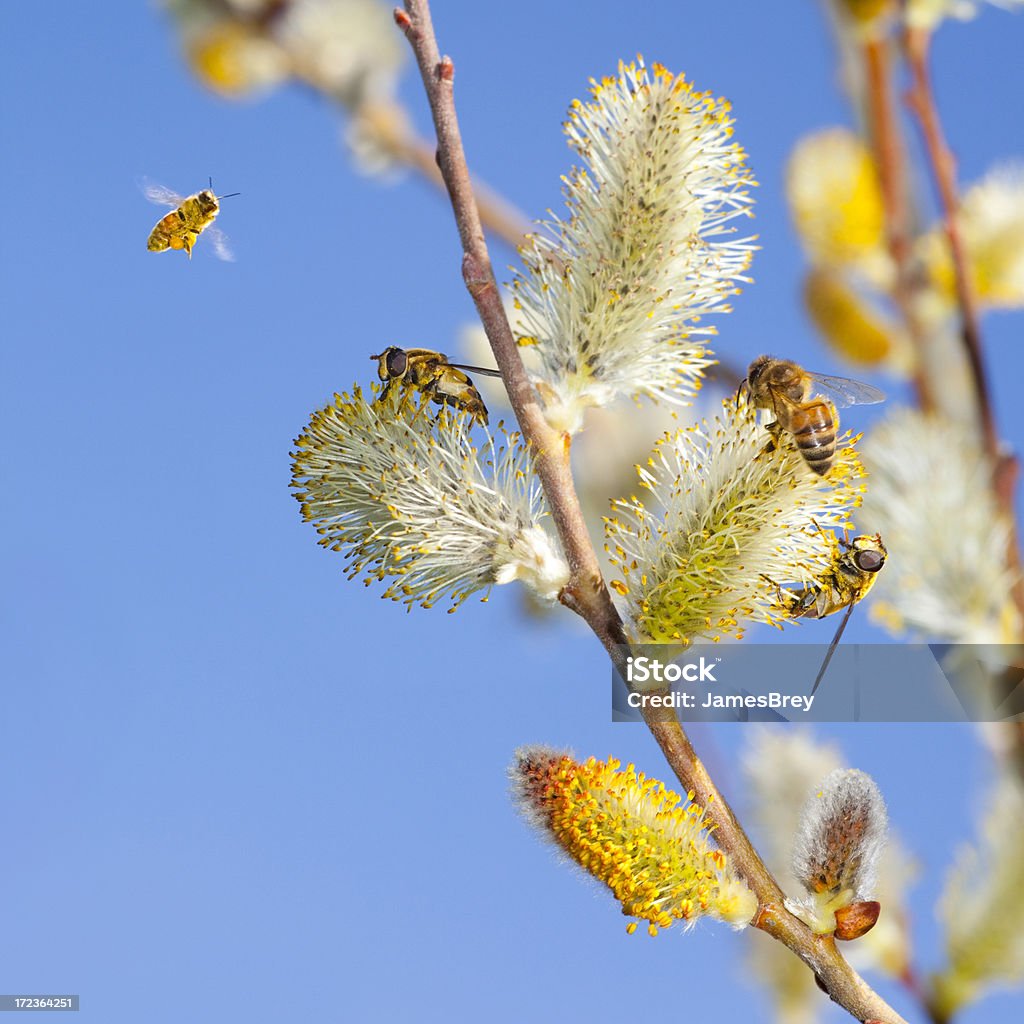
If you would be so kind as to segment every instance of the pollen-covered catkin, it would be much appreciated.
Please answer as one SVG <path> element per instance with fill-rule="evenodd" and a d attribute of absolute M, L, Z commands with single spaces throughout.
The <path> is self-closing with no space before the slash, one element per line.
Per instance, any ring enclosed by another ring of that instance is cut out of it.
<path fill-rule="evenodd" d="M 692 803 L 681 803 L 679 796 L 629 765 L 624 770 L 616 759 L 576 761 L 568 754 L 545 747 L 521 747 L 509 769 L 513 797 L 527 821 L 588 872 L 608 886 L 622 905 L 623 914 L 648 922 L 651 935 L 679 920 L 690 926 L 701 916 L 719 919 L 738 929 L 749 923 L 757 908 L 756 897 L 737 876 L 725 855 L 709 843 L 711 829 L 703 809 Z"/>

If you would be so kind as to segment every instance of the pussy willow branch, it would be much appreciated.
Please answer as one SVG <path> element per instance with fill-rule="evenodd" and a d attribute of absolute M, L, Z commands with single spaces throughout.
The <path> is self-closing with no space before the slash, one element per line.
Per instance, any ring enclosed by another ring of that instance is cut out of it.
<path fill-rule="evenodd" d="M 919 121 L 929 162 L 939 196 L 954 269 L 955 286 L 961 321 L 961 336 L 970 367 L 980 425 L 985 448 L 993 462 L 998 458 L 999 440 L 992 409 L 990 393 L 981 348 L 981 337 L 976 298 L 969 272 L 969 263 L 959 226 L 959 202 L 957 194 L 955 162 L 944 138 L 931 86 L 928 64 L 931 34 L 928 30 L 908 29 L 903 37 L 913 84 L 905 100 Z"/>
<path fill-rule="evenodd" d="M 1014 504 L 1018 460 L 1000 450 L 986 378 L 977 322 L 977 311 L 967 271 L 968 265 L 958 227 L 955 167 L 943 137 L 928 73 L 928 33 L 911 31 L 904 43 L 915 86 L 908 100 L 921 120 L 926 147 L 939 186 L 952 252 L 964 328 L 962 335 L 972 374 L 982 436 L 993 467 L 992 486 L 997 505 L 1010 527 L 1005 561 L 1013 579 L 1012 596 L 1020 618 L 1024 623 L 1024 576 L 1021 571 L 1020 548 Z M 896 271 L 894 297 L 916 352 L 915 386 L 919 405 L 925 413 L 936 407 L 928 370 L 927 334 L 916 311 L 917 293 L 925 284 L 912 258 L 909 233 L 910 221 L 906 190 L 906 151 L 892 102 L 892 52 L 886 40 L 874 40 L 864 45 L 870 131 L 882 190 L 890 252 Z M 1005 727 L 1012 732 L 1005 756 L 1024 780 L 1024 723 Z"/>
<path fill-rule="evenodd" d="M 534 466 L 543 487 L 569 564 L 570 577 L 560 599 L 587 620 L 615 661 L 623 663 L 619 645 L 627 643 L 621 622 L 602 579 L 597 558 L 589 537 L 570 471 L 569 438 L 553 430 L 546 421 L 535 390 L 526 373 L 503 306 L 489 256 L 465 158 L 455 112 L 452 84 L 454 69 L 451 59 L 440 57 L 427 3 L 409 1 L 404 12 L 396 9 L 396 21 L 405 32 L 416 56 L 429 100 L 438 141 L 437 160 L 450 196 L 463 250 L 462 276 L 481 318 L 521 430 L 534 452 Z"/>
<path fill-rule="evenodd" d="M 929 67 L 931 34 L 928 30 L 911 28 L 905 32 L 904 43 L 911 74 L 912 87 L 907 97 L 908 105 L 919 121 L 926 151 L 939 196 L 953 263 L 957 300 L 961 318 L 961 336 L 970 367 L 983 443 L 993 469 L 993 489 L 998 506 L 1009 524 L 1010 534 L 1006 554 L 1007 565 L 1014 577 L 1013 595 L 1019 614 L 1024 622 L 1024 578 L 1021 574 L 1021 558 L 1014 503 L 1014 494 L 1018 473 L 1018 460 L 1003 450 L 996 424 L 982 346 L 977 300 L 970 274 L 970 262 L 960 229 L 960 205 L 957 189 L 955 160 L 946 142 L 932 88 Z"/>
<path fill-rule="evenodd" d="M 921 288 L 920 272 L 913 263 L 910 240 L 910 213 L 907 201 L 907 183 L 905 155 L 893 108 L 890 53 L 885 39 L 873 39 L 864 43 L 862 52 L 865 68 L 869 133 L 877 169 L 885 217 L 888 250 L 893 264 L 895 277 L 892 296 L 915 351 L 914 386 L 919 405 L 925 411 L 933 410 L 935 403 L 927 368 L 927 335 L 916 308 L 916 294 Z"/>
<path fill-rule="evenodd" d="M 454 64 L 439 52 L 427 0 L 405 0 L 405 10 L 395 9 L 396 22 L 406 34 L 420 68 L 438 139 L 438 163 L 449 193 L 463 249 L 463 277 L 480 316 L 523 434 L 535 453 L 535 466 L 570 566 L 570 578 L 560 600 L 585 619 L 605 647 L 614 665 L 624 676 L 625 631 L 602 576 L 577 497 L 569 463 L 570 439 L 549 427 L 534 388 L 527 375 L 505 313 L 491 265 L 473 193 L 457 121 L 453 92 Z M 715 838 L 757 895 L 760 907 L 754 924 L 785 943 L 810 966 L 832 997 L 859 1020 L 875 1019 L 891 1024 L 906 1024 L 844 961 L 830 937 L 818 938 L 783 906 L 783 895 L 693 749 L 677 718 L 662 722 L 649 717 L 649 727 L 684 788 L 692 790 L 716 826 Z"/>

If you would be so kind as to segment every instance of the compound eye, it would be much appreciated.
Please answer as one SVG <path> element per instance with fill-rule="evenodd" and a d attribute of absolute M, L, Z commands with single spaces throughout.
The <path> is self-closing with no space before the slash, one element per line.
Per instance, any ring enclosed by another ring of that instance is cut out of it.
<path fill-rule="evenodd" d="M 855 553 L 854 558 L 855 563 L 861 571 L 874 573 L 880 570 L 884 563 L 885 559 L 881 552 L 873 550 L 863 550 Z"/>
<path fill-rule="evenodd" d="M 393 348 L 388 353 L 386 359 L 386 367 L 388 375 L 392 377 L 400 377 L 404 375 L 407 369 L 408 359 L 406 352 L 398 348 Z"/>

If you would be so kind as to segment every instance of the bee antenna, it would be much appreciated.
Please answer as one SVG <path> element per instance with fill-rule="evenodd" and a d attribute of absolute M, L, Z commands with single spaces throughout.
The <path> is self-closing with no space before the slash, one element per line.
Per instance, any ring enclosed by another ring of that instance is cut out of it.
<path fill-rule="evenodd" d="M 209 176 L 208 179 L 209 187 L 211 191 L 213 190 L 212 181 L 212 176 Z"/>
<path fill-rule="evenodd" d="M 219 200 L 223 200 L 221 199 L 235 197 L 241 195 L 241 193 L 231 193 L 233 194 L 228 194 L 216 197 Z"/>

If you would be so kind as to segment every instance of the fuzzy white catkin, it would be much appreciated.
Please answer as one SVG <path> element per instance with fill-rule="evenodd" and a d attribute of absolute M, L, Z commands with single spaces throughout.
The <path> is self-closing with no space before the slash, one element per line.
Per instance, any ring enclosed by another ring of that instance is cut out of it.
<path fill-rule="evenodd" d="M 547 513 L 543 495 L 534 475 L 530 450 L 514 432 L 500 445 L 486 429 L 484 445 L 477 447 L 466 412 L 436 411 L 425 401 L 418 406 L 394 389 L 387 400 L 369 401 L 358 387 L 315 414 L 296 444 L 293 480 L 305 519 L 317 526 L 322 546 L 345 553 L 350 577 L 363 574 L 365 582 L 390 580 L 384 596 L 408 604 L 429 607 L 446 596 L 455 608 L 471 594 L 518 578 L 544 600 L 554 600 L 570 573 L 556 541 L 541 524 Z"/>
<path fill-rule="evenodd" d="M 1024 933 L 1020 925 L 1024 909 L 1024 791 L 1016 777 L 1008 774 L 997 781 L 980 835 L 973 845 L 960 851 L 940 901 L 939 916 L 945 928 L 947 963 L 935 980 L 938 1006 L 949 1020 L 961 1006 L 977 998 L 985 989 L 1024 981 Z"/>
<path fill-rule="evenodd" d="M 883 535 L 890 556 L 886 572 L 881 575 L 874 593 L 878 615 L 884 625 L 961 643 L 1004 643 L 1014 636 L 1019 623 L 1011 599 L 1012 577 L 1006 568 L 1005 553 L 1010 532 L 1008 523 L 998 510 L 990 489 L 991 467 L 974 432 L 947 418 L 907 409 L 894 409 L 874 428 L 862 451 L 870 483 L 857 523 Z"/>
<path fill-rule="evenodd" d="M 733 218 L 750 216 L 752 180 L 743 150 L 733 141 L 728 102 L 695 90 L 691 83 L 656 64 L 649 71 L 639 59 L 634 65 L 620 64 L 618 76 L 593 83 L 591 103 L 573 102 L 565 128 L 569 141 L 585 163 L 563 179 L 568 218 L 549 220 L 521 251 L 524 266 L 514 281 L 517 311 L 514 327 L 535 349 L 539 360 L 534 376 L 552 426 L 570 433 L 580 431 L 587 407 L 608 405 L 618 397 L 643 395 L 672 404 L 687 404 L 709 359 L 702 339 L 713 330 L 698 322 L 707 314 L 728 311 L 727 298 L 737 292 L 755 248 L 751 238 L 734 238 Z"/>
<path fill-rule="evenodd" d="M 805 803 L 794 845 L 793 872 L 808 896 L 798 902 L 799 912 L 819 932 L 831 931 L 834 926 L 834 911 L 853 902 L 871 898 L 878 862 L 887 837 L 887 814 L 884 801 L 876 784 L 866 773 L 855 769 L 838 769 L 831 772 Z"/>

